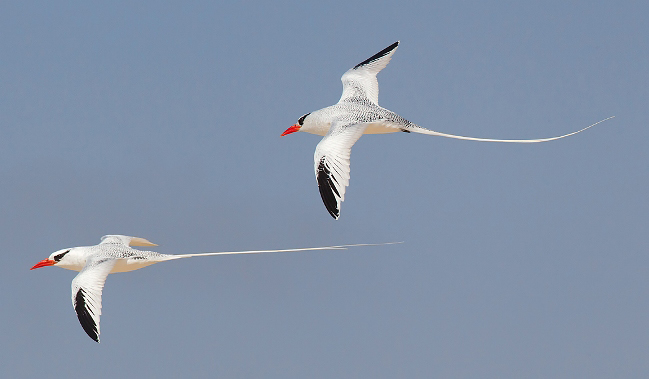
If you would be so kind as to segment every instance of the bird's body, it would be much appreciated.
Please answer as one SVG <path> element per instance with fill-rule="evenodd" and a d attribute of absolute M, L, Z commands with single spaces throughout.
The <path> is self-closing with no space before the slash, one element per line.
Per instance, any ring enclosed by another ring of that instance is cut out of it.
<path fill-rule="evenodd" d="M 132 271 L 157 263 L 171 259 L 173 255 L 162 254 L 152 251 L 146 251 L 135 249 L 127 245 L 120 243 L 108 243 L 103 241 L 98 245 L 77 247 L 63 250 L 70 250 L 66 255 L 66 260 L 62 260 L 58 267 L 75 271 L 82 271 L 86 266 L 88 260 L 91 259 L 95 261 L 114 260 L 115 264 L 108 274 Z"/>
<path fill-rule="evenodd" d="M 99 245 L 77 247 L 58 250 L 45 259 L 34 265 L 31 269 L 48 266 L 55 266 L 80 272 L 72 281 L 72 303 L 80 323 L 88 335 L 95 341 L 99 342 L 100 329 L 99 324 L 101 312 L 101 300 L 103 287 L 108 274 L 132 271 L 157 263 L 172 260 L 200 256 L 207 256 L 237 254 L 250 254 L 272 252 L 282 252 L 324 250 L 338 250 L 353 246 L 373 245 L 364 244 L 292 249 L 202 253 L 173 255 L 135 249 L 129 246 L 157 246 L 143 238 L 118 235 L 108 235 L 103 237 Z"/>
<path fill-rule="evenodd" d="M 309 127 L 299 130 L 313 134 L 324 136 L 328 133 L 334 120 L 339 122 L 356 124 L 361 123 L 366 124 L 365 129 L 362 134 L 383 134 L 404 131 L 410 128 L 417 128 L 417 125 L 405 119 L 397 114 L 371 102 L 345 102 L 336 104 L 316 111 L 309 114 Z"/>
<path fill-rule="evenodd" d="M 411 132 L 474 141 L 526 143 L 544 142 L 563 138 L 583 131 L 605 120 L 599 122 L 575 132 L 556 137 L 518 140 L 481 138 L 453 135 L 430 130 L 413 123 L 393 112 L 378 105 L 378 82 L 375 76 L 386 66 L 399 45 L 398 41 L 350 69 L 342 76 L 343 92 L 337 104 L 303 115 L 298 122 L 287 129 L 282 136 L 299 131 L 325 136 L 317 146 L 314 156 L 314 167 L 319 190 L 324 203 L 331 216 L 338 220 L 341 205 L 349 180 L 351 147 L 364 134 L 383 134 L 397 132 Z"/>

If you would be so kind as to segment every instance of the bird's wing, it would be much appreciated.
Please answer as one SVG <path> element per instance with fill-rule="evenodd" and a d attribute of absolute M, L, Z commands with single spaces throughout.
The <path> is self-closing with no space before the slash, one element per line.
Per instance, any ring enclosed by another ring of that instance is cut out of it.
<path fill-rule="evenodd" d="M 361 136 L 368 125 L 364 123 L 347 123 L 339 121 L 333 121 L 328 132 L 317 146 L 314 155 L 314 166 L 316 178 L 320 194 L 325 206 L 333 218 L 338 219 L 340 212 L 340 206 L 344 198 L 346 188 L 349 184 L 350 174 L 350 159 L 351 149 L 354 144 Z"/>
<path fill-rule="evenodd" d="M 347 71 L 341 78 L 343 85 L 343 92 L 339 102 L 347 101 L 354 98 L 367 99 L 378 105 L 378 97 L 379 91 L 378 82 L 376 76 L 382 69 L 386 67 L 399 44 L 399 40 L 381 51 Z"/>
<path fill-rule="evenodd" d="M 116 259 L 105 257 L 99 257 L 93 256 L 88 259 L 84 267 L 72 281 L 72 302 L 79 321 L 81 325 L 90 338 L 99 343 L 100 328 L 101 302 L 102 291 L 106 278 L 116 263 Z"/>
<path fill-rule="evenodd" d="M 158 245 L 151 242 L 146 239 L 140 237 L 136 237 L 121 235 L 106 235 L 101 238 L 101 244 L 120 244 L 126 246 L 156 246 Z"/>

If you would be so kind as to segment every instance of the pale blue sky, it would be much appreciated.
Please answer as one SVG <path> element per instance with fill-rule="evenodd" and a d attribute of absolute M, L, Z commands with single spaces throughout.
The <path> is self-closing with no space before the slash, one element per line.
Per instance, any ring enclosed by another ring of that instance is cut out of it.
<path fill-rule="evenodd" d="M 255 2 L 4 2 L 0 4 L 0 225 L 4 261 L 0 268 L 0 377 L 126 377 L 331 378 L 575 378 L 647 377 L 649 373 L 649 268 L 648 215 L 649 31 L 646 2 L 508 2 Z M 380 104 L 423 126 L 446 133 L 496 138 L 538 138 L 568 133 L 615 114 L 614 119 L 567 139 L 536 145 L 487 144 L 404 133 L 364 137 L 353 147 L 350 183 L 339 221 L 332 220 L 321 202 L 313 174 L 313 151 L 321 138 L 304 133 L 278 137 L 303 114 L 337 102 L 341 92 L 340 76 L 348 69 L 397 40 L 402 41 L 389 66 L 379 74 Z M 284 248 L 367 242 L 406 241 L 399 245 L 343 251 L 195 258 L 109 276 L 104 292 L 101 345 L 94 342 L 81 329 L 70 303 L 70 283 L 76 273 L 56 268 L 28 271 L 32 265 L 60 248 L 96 244 L 104 233 L 141 236 L 159 244 L 157 251 L 167 253 Z"/>

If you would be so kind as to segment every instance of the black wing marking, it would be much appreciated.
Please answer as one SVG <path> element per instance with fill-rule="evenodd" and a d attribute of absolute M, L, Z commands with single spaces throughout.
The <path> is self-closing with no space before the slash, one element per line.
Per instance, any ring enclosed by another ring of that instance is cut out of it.
<path fill-rule="evenodd" d="M 80 287 L 75 297 L 74 308 L 80 323 L 87 335 L 96 342 L 99 342 L 99 336 L 98 329 L 97 325 L 94 320 L 94 314 L 91 309 L 87 306 L 85 296 L 85 291 Z"/>
<path fill-rule="evenodd" d="M 379 88 L 376 76 L 380 71 L 386 67 L 399 44 L 398 41 L 391 45 L 345 72 L 341 78 L 343 86 L 343 92 L 339 102 L 350 101 L 356 101 L 360 98 L 364 98 L 371 103 L 378 104 L 378 100 Z"/>
<path fill-rule="evenodd" d="M 320 161 L 317 172 L 317 181 L 320 194 L 326 208 L 332 217 L 338 220 L 340 213 L 339 204 L 338 199 L 340 195 L 336 187 L 335 180 L 325 162 L 324 156 Z"/>
<path fill-rule="evenodd" d="M 393 50 L 399 45 L 399 41 L 397 41 L 386 48 L 377 53 L 371 57 L 353 67 L 353 69 L 356 69 L 370 63 L 383 57 L 388 54 Z"/>

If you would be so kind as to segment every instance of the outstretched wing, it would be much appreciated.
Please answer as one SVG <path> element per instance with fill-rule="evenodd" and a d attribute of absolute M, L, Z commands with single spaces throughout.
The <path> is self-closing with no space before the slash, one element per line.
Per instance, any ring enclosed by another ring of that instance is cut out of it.
<path fill-rule="evenodd" d="M 151 242 L 146 239 L 140 237 L 136 237 L 121 235 L 106 235 L 101 238 L 101 244 L 118 244 L 126 246 L 156 246 L 158 245 Z"/>
<path fill-rule="evenodd" d="M 99 343 L 102 292 L 106 278 L 116 263 L 116 260 L 112 258 L 105 258 L 91 257 L 87 261 L 84 267 L 72 281 L 72 303 L 80 323 L 83 328 L 90 338 Z"/>
<path fill-rule="evenodd" d="M 399 40 L 381 51 L 347 71 L 341 78 L 343 85 L 343 92 L 339 102 L 348 101 L 355 99 L 357 101 L 361 99 L 366 99 L 378 105 L 378 97 L 379 91 L 378 82 L 376 76 L 382 69 L 386 67 L 399 44 Z"/>
<path fill-rule="evenodd" d="M 349 184 L 350 174 L 350 159 L 351 149 L 355 142 L 360 138 L 368 124 L 360 123 L 345 123 L 338 121 L 333 121 L 329 131 L 317 146 L 314 155 L 314 168 L 320 194 L 325 206 L 334 219 L 339 219 L 341 202 L 344 201 L 344 196 L 346 188 Z"/>

